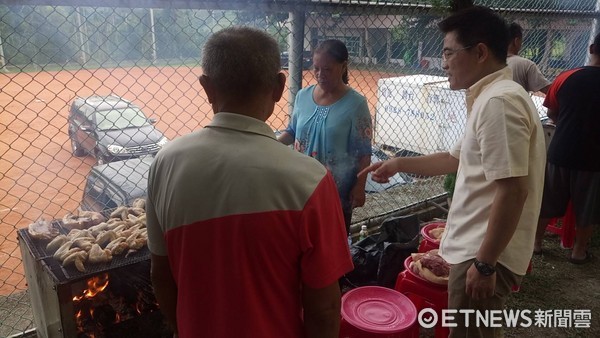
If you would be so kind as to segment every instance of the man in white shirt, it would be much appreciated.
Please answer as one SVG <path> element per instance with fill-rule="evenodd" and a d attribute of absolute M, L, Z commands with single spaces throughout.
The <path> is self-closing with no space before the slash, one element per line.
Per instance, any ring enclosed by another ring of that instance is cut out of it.
<path fill-rule="evenodd" d="M 487 7 L 474 6 L 455 13 L 437 24 L 445 35 L 442 54 L 443 66 L 453 90 L 466 89 L 467 123 L 464 135 L 450 151 L 417 157 L 401 157 L 373 164 L 358 175 L 364 175 L 371 170 L 374 181 L 385 182 L 396 172 L 409 172 L 424 175 L 439 175 L 457 172 L 456 185 L 444 235 L 440 244 L 440 254 L 451 266 L 448 288 L 450 309 L 472 309 L 483 315 L 485 310 L 502 310 L 512 287 L 519 284 L 527 269 L 531 256 L 542 194 L 545 158 L 545 148 L 543 131 L 536 109 L 527 92 L 512 80 L 512 72 L 506 65 L 508 30 L 504 20 Z M 480 327 L 473 325 L 474 315 L 470 315 L 468 327 L 464 313 L 455 316 L 457 326 L 451 329 L 450 337 L 493 337 L 501 335 L 502 328 Z"/>

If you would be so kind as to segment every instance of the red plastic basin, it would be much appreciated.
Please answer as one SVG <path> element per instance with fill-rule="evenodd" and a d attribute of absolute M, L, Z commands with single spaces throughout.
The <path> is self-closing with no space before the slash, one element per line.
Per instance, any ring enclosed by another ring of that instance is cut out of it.
<path fill-rule="evenodd" d="M 342 298 L 341 308 L 344 331 L 343 336 L 352 337 L 400 337 L 403 333 L 411 330 L 416 326 L 417 311 L 415 306 L 408 297 L 395 290 L 377 286 L 364 286 L 348 291 Z"/>

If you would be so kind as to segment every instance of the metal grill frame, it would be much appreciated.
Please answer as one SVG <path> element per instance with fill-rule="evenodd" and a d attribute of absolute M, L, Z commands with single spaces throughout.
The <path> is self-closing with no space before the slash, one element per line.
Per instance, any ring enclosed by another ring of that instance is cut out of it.
<path fill-rule="evenodd" d="M 149 251 L 146 246 L 144 251 L 138 253 L 136 257 L 132 257 L 109 264 L 101 264 L 95 269 L 81 273 L 73 268 L 74 272 L 62 267 L 62 265 L 51 256 L 41 257 L 39 247 L 29 236 L 26 229 L 20 229 L 17 236 L 19 241 L 32 309 L 34 314 L 34 320 L 39 338 L 72 337 L 77 337 L 78 333 L 74 317 L 73 290 L 82 288 L 88 279 L 105 272 L 111 273 L 128 268 L 145 261 L 149 261 Z"/>

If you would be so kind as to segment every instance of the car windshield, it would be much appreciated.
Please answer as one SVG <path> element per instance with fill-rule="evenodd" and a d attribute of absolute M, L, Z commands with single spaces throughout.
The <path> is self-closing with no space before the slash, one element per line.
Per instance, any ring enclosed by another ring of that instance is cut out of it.
<path fill-rule="evenodd" d="M 97 111 L 96 114 L 96 118 L 97 128 L 100 130 L 110 130 L 132 128 L 138 128 L 149 124 L 147 118 L 139 108 L 130 106 L 125 108 L 107 110 Z"/>

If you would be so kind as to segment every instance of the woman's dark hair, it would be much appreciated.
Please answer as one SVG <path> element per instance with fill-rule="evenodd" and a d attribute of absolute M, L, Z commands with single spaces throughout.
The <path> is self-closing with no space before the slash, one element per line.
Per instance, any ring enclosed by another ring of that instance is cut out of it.
<path fill-rule="evenodd" d="M 343 42 L 339 40 L 335 39 L 329 39 L 321 42 L 316 48 L 313 53 L 313 55 L 317 53 L 324 53 L 330 56 L 335 60 L 340 63 L 347 62 L 349 58 L 349 54 L 347 48 Z M 343 84 L 349 84 L 348 68 L 347 66 L 342 76 Z"/>
<path fill-rule="evenodd" d="M 474 46 L 479 43 L 485 44 L 498 61 L 505 63 L 507 55 L 509 37 L 508 26 L 505 20 L 489 8 L 481 6 L 473 6 L 452 14 L 438 24 L 439 29 L 446 34 L 451 32 L 455 32 L 458 42 L 465 46 Z"/>

